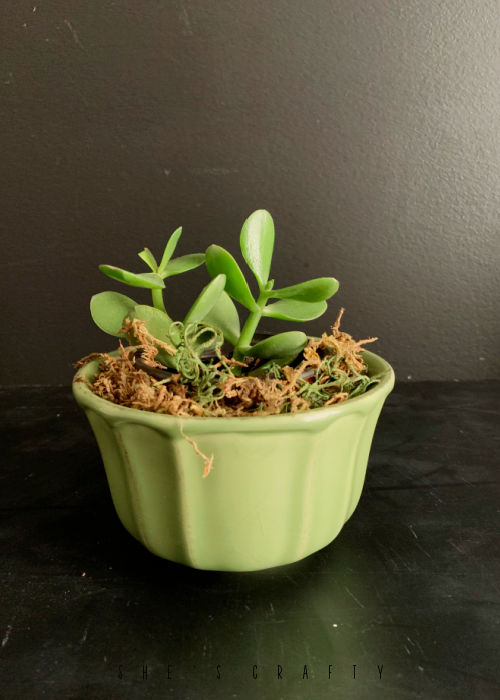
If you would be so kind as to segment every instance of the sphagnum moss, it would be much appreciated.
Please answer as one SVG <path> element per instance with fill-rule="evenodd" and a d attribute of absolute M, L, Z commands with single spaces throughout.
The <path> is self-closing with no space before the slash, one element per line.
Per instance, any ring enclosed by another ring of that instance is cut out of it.
<path fill-rule="evenodd" d="M 240 368 L 257 370 L 259 365 L 250 357 L 247 362 L 237 361 L 220 354 L 214 359 L 205 361 L 192 352 L 190 369 L 184 373 L 172 372 L 166 379 L 158 380 L 136 365 L 136 352 L 141 349 L 141 356 L 153 368 L 163 366 L 155 360 L 159 351 L 154 338 L 134 320 L 136 336 L 142 341 L 138 346 L 126 348 L 121 345 L 117 358 L 107 354 L 98 355 L 101 361 L 99 373 L 89 386 L 95 394 L 112 402 L 133 408 L 181 416 L 261 416 L 302 411 L 334 404 L 360 394 L 377 381 L 377 377 L 368 377 L 362 355 L 363 345 L 373 342 L 376 337 L 358 341 L 339 329 L 343 308 L 329 334 L 324 333 L 320 339 L 310 338 L 296 366 L 274 364 L 262 375 L 239 375 L 235 370 Z M 184 363 L 188 366 L 189 354 L 184 346 L 178 352 L 185 352 Z M 79 366 L 97 355 L 93 355 L 80 361 Z"/>

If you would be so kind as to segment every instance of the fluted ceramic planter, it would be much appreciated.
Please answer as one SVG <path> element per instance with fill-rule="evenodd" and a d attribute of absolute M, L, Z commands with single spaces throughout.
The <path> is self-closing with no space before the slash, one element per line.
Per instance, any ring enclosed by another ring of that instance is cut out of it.
<path fill-rule="evenodd" d="M 201 569 L 236 571 L 258 570 L 297 561 L 329 544 L 337 535 L 354 510 L 360 498 L 374 429 L 384 401 L 394 385 L 394 373 L 389 364 L 376 354 L 364 351 L 370 375 L 382 374 L 382 380 L 360 396 L 332 406 L 299 413 L 271 416 L 181 418 L 123 407 L 98 397 L 82 382 L 73 382 L 74 397 L 87 414 L 99 445 L 116 511 L 125 528 L 152 552 L 167 559 Z M 202 461 L 181 433 L 181 427 L 186 436 L 195 440 L 200 450 L 207 455 L 214 454 L 213 470 L 207 478 L 202 478 Z M 97 370 L 98 360 L 82 368 L 76 375 L 92 380 Z"/>

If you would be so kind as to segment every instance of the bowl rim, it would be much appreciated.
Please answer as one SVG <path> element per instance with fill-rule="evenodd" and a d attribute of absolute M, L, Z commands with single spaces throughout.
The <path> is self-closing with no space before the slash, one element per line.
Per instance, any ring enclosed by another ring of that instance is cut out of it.
<path fill-rule="evenodd" d="M 391 365 L 383 358 L 372 351 L 364 350 L 363 355 L 373 375 L 380 375 L 380 381 L 363 394 L 329 406 L 325 406 L 298 412 L 263 416 L 178 416 L 133 408 L 116 404 L 94 394 L 86 384 L 78 379 L 92 372 L 99 358 L 89 362 L 78 370 L 73 378 L 72 387 L 74 398 L 83 408 L 93 410 L 100 414 L 121 416 L 124 420 L 151 423 L 152 420 L 157 426 L 178 425 L 179 421 L 189 421 L 190 425 L 219 426 L 241 426 L 243 422 L 247 427 L 262 428 L 264 420 L 268 427 L 275 424 L 284 428 L 286 423 L 295 425 L 299 422 L 322 422 L 324 418 L 343 413 L 356 412 L 356 408 L 361 408 L 360 403 L 377 403 L 385 398 L 393 388 L 395 381 L 395 374 Z M 106 354 L 117 356 L 118 350 Z"/>

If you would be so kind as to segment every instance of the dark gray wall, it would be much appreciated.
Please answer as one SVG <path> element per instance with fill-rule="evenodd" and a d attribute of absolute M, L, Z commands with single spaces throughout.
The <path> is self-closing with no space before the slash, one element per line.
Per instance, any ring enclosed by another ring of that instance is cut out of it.
<path fill-rule="evenodd" d="M 380 335 L 377 351 L 392 362 L 400 379 L 457 379 L 499 376 L 499 131 L 500 79 L 499 6 L 497 1 L 285 0 L 32 0 L 1 3 L 1 84 L 4 142 L 2 157 L 2 326 L 7 350 L 0 379 L 3 383 L 60 383 L 70 381 L 72 361 L 91 351 L 111 349 L 112 341 L 92 326 L 87 303 L 94 292 L 118 287 L 95 269 L 102 262 L 141 269 L 136 253 L 146 245 L 159 252 L 172 229 L 184 225 L 181 253 L 200 251 L 214 240 L 236 252 L 240 223 L 255 208 L 269 208 L 278 226 L 273 276 L 283 285 L 318 275 L 334 275 L 342 284 L 325 317 L 307 326 L 314 333 L 333 322 L 340 304 L 346 307 L 344 328 L 359 336 Z M 178 318 L 206 280 L 199 270 L 171 281 L 168 306 Z"/>

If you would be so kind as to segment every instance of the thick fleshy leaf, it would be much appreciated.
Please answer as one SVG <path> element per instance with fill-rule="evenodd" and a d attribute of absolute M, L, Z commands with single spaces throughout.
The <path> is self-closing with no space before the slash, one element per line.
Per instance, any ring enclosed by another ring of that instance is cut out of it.
<path fill-rule="evenodd" d="M 258 357 L 264 360 L 283 357 L 290 358 L 295 358 L 307 343 L 307 338 L 306 334 L 300 331 L 291 331 L 278 334 L 265 339 L 251 347 L 242 351 L 246 356 L 253 357 Z"/>
<path fill-rule="evenodd" d="M 264 316 L 291 321 L 308 321 L 319 317 L 325 312 L 327 305 L 325 301 L 313 302 L 300 301 L 293 299 L 285 299 L 266 306 L 263 312 Z"/>
<path fill-rule="evenodd" d="M 150 268 L 154 272 L 156 272 L 158 267 L 157 262 L 153 254 L 148 247 L 143 249 L 138 255 Z"/>
<path fill-rule="evenodd" d="M 172 233 L 165 247 L 164 251 L 158 270 L 159 274 L 163 274 L 174 252 L 177 245 L 179 239 L 182 233 L 182 227 L 179 227 Z"/>
<path fill-rule="evenodd" d="M 327 300 L 336 293 L 339 287 L 338 281 L 331 277 L 325 277 L 313 279 L 302 283 L 279 289 L 272 290 L 272 297 L 282 299 L 292 299 L 310 302 L 315 302 Z"/>
<path fill-rule="evenodd" d="M 137 319 L 143 321 L 148 332 L 156 339 L 171 346 L 176 346 L 169 333 L 169 329 L 172 322 L 168 315 L 162 311 L 153 307 L 146 305 L 136 305 L 127 315 L 130 320 Z M 176 368 L 175 355 L 172 355 L 158 345 L 159 352 L 155 359 L 171 367 Z"/>
<path fill-rule="evenodd" d="M 130 298 L 122 294 L 112 291 L 105 291 L 92 296 L 90 303 L 90 309 L 92 318 L 98 327 L 105 332 L 116 337 L 124 337 L 125 334 L 120 333 L 125 318 L 132 308 L 136 306 L 136 302 Z"/>
<path fill-rule="evenodd" d="M 138 274 L 127 271 L 120 268 L 108 265 L 100 265 L 99 268 L 104 274 L 113 279 L 124 283 L 130 286 L 151 289 L 161 289 L 165 286 L 162 278 L 157 273 L 148 273 Z"/>
<path fill-rule="evenodd" d="M 257 210 L 250 215 L 246 220 L 243 225 L 240 236 L 240 245 L 243 257 L 255 276 L 262 291 L 269 277 L 274 245 L 274 223 L 270 214 L 265 210 Z"/>
<path fill-rule="evenodd" d="M 233 298 L 251 311 L 256 310 L 256 303 L 252 295 L 248 285 L 238 264 L 231 254 L 223 248 L 217 245 L 212 245 L 207 249 L 205 263 L 210 276 L 213 278 L 220 274 L 226 274 L 226 291 Z"/>
<path fill-rule="evenodd" d="M 168 315 L 162 311 L 151 306 L 145 305 L 136 305 L 132 308 L 127 317 L 131 320 L 137 319 L 143 321 L 149 333 L 155 338 L 169 344 L 172 342 L 169 333 L 169 329 L 172 322 Z"/>
<path fill-rule="evenodd" d="M 201 254 L 189 254 L 170 260 L 166 267 L 162 273 L 163 278 L 179 274 L 196 268 L 203 264 L 205 260 L 205 256 L 202 252 Z"/>
<path fill-rule="evenodd" d="M 192 323 L 202 321 L 214 306 L 224 290 L 226 279 L 225 275 L 221 274 L 216 277 L 207 285 L 206 285 L 189 310 L 184 320 L 184 324 Z"/>
<path fill-rule="evenodd" d="M 227 292 L 223 291 L 215 304 L 204 318 L 204 322 L 218 327 L 222 332 L 225 339 L 234 346 L 237 344 L 240 334 L 240 320 L 236 306 Z"/>

